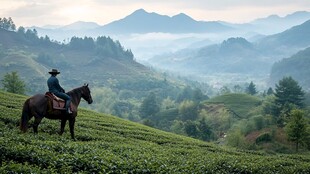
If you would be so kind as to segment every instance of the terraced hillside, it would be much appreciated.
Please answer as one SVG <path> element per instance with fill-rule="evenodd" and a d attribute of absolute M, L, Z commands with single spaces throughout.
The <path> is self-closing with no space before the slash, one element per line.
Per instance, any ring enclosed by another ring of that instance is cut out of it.
<path fill-rule="evenodd" d="M 18 126 L 23 103 L 27 97 L 3 92 L 0 93 L 0 173 L 119 173 L 310 173 L 310 155 L 269 155 L 264 153 L 249 151 L 238 151 L 233 149 L 220 147 L 216 145 L 177 135 L 161 131 L 135 123 L 127 121 L 108 115 L 96 113 L 91 111 L 80 108 L 75 128 L 77 141 L 71 141 L 67 126 L 64 136 L 57 135 L 60 125 L 59 121 L 44 119 L 39 126 L 39 133 L 35 136 L 31 129 L 25 134 L 20 133 Z"/>
<path fill-rule="evenodd" d="M 256 107 L 261 104 L 261 100 L 259 98 L 245 94 L 231 93 L 232 94 L 227 94 L 218 96 L 211 99 L 206 102 L 206 104 L 212 104 L 225 105 L 226 108 L 230 110 L 229 111 L 233 112 L 234 115 L 239 118 L 247 118 L 248 116 L 248 112 L 255 108 Z"/>

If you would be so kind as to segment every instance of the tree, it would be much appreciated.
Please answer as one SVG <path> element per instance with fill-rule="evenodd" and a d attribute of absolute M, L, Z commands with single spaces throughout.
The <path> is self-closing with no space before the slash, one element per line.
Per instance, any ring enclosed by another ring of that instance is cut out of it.
<path fill-rule="evenodd" d="M 192 89 L 188 86 L 184 88 L 180 94 L 178 94 L 177 98 L 177 102 L 181 102 L 185 100 L 191 100 L 192 98 Z"/>
<path fill-rule="evenodd" d="M 178 110 L 179 112 L 179 114 L 181 118 L 181 120 L 185 121 L 188 120 L 193 120 L 197 119 L 198 115 L 198 104 L 194 102 L 189 100 L 187 100 L 183 101 L 180 105 Z"/>
<path fill-rule="evenodd" d="M 158 112 L 159 112 L 160 108 L 160 107 L 156 99 L 155 93 L 151 92 L 143 101 L 141 105 L 140 109 L 139 113 L 140 112 L 142 118 L 146 118 L 152 116 Z"/>
<path fill-rule="evenodd" d="M 270 86 L 267 91 L 267 95 L 271 95 L 275 93 L 274 92 L 272 88 Z"/>
<path fill-rule="evenodd" d="M 17 33 L 24 35 L 26 30 L 25 29 L 24 27 L 20 26 L 17 31 Z"/>
<path fill-rule="evenodd" d="M 176 106 L 176 104 L 174 100 L 173 100 L 168 96 L 167 98 L 163 99 L 163 100 L 161 104 L 161 109 L 163 110 L 172 109 L 170 108 L 175 108 Z"/>
<path fill-rule="evenodd" d="M 213 133 L 211 128 L 208 124 L 207 126 L 206 119 L 204 117 L 200 120 L 199 121 L 198 127 L 200 135 L 199 138 L 205 141 L 209 141 L 213 139 Z"/>
<path fill-rule="evenodd" d="M 194 121 L 190 120 L 187 120 L 184 125 L 184 129 L 186 134 L 189 136 L 194 138 L 198 138 L 199 134 L 199 131 L 197 125 Z"/>
<path fill-rule="evenodd" d="M 13 21 L 11 17 L 8 18 L 8 19 L 4 17 L 5 18 L 0 18 L 0 28 L 10 31 L 14 31 L 16 30 L 16 26 Z"/>
<path fill-rule="evenodd" d="M 295 80 L 291 77 L 285 77 L 281 80 L 280 80 L 278 84 L 276 84 L 275 93 L 275 102 L 274 113 L 277 118 L 278 116 L 278 124 L 280 124 L 280 126 L 283 126 L 283 122 L 285 117 L 289 117 L 291 110 L 295 108 L 300 109 L 304 107 L 304 103 L 303 102 L 305 93 Z"/>
<path fill-rule="evenodd" d="M 291 103 L 301 108 L 303 107 L 303 100 L 305 99 L 304 96 L 305 94 L 301 87 L 299 86 L 297 81 L 296 81 L 291 77 L 284 77 L 283 79 L 279 81 L 279 84 L 276 84 L 275 93 L 276 99 L 276 103 L 282 106 L 287 103 Z"/>
<path fill-rule="evenodd" d="M 234 93 L 241 93 L 243 90 L 241 86 L 239 85 L 234 85 L 233 89 Z"/>
<path fill-rule="evenodd" d="M 251 82 L 247 88 L 246 90 L 248 94 L 253 95 L 257 94 L 256 88 L 254 83 L 251 81 Z"/>
<path fill-rule="evenodd" d="M 304 117 L 304 113 L 302 110 L 296 109 L 291 111 L 291 117 L 288 123 L 285 128 L 286 134 L 287 132 L 288 138 L 289 140 L 295 142 L 296 150 L 297 153 L 298 151 L 299 145 L 306 139 L 308 135 L 307 132 L 308 126 L 306 121 Z"/>
<path fill-rule="evenodd" d="M 205 99 L 205 97 L 200 89 L 199 90 L 198 88 L 194 90 L 193 93 L 193 101 L 198 102 L 199 102 Z"/>
<path fill-rule="evenodd" d="M 25 84 L 19 77 L 18 73 L 15 70 L 14 72 L 8 73 L 6 73 L 3 80 L 2 81 L 3 88 L 8 92 L 19 94 L 25 94 L 26 89 L 26 85 Z"/>
<path fill-rule="evenodd" d="M 219 95 L 223 95 L 231 93 L 231 91 L 229 87 L 228 86 L 224 86 L 220 88 L 219 91 Z"/>

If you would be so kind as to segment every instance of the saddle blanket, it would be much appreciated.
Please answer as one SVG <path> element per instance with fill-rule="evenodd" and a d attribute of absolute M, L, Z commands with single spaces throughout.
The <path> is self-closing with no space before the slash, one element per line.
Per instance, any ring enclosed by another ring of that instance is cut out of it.
<path fill-rule="evenodd" d="M 52 93 L 50 92 L 46 92 L 45 95 L 47 97 L 51 100 L 52 106 L 53 109 L 60 110 L 65 110 L 65 100 L 62 99 L 58 97 Z M 71 104 L 73 103 L 70 103 L 70 108 L 72 111 L 72 107 Z"/>

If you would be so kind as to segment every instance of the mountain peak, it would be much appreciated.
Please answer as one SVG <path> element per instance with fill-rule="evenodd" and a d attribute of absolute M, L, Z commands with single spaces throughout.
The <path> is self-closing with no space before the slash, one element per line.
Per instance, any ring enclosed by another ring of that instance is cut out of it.
<path fill-rule="evenodd" d="M 96 24 L 98 23 L 92 22 L 78 21 L 73 23 L 72 23 L 68 25 L 61 27 L 62 30 L 78 30 L 85 29 L 83 30 L 98 28 L 96 27 L 100 27 L 100 25 Z"/>
<path fill-rule="evenodd" d="M 195 20 L 193 19 L 189 16 L 184 13 L 180 13 L 172 17 L 173 18 L 185 20 Z"/>
<path fill-rule="evenodd" d="M 139 9 L 133 12 L 131 15 L 135 14 L 139 14 L 139 15 L 143 14 L 147 14 L 148 12 L 141 8 L 142 9 Z"/>

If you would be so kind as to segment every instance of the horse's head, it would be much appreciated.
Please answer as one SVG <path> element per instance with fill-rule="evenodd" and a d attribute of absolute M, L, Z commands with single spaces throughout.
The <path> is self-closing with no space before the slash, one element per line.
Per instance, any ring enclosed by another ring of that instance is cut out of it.
<path fill-rule="evenodd" d="M 82 98 L 88 102 L 88 104 L 91 104 L 93 102 L 90 90 L 88 86 L 88 84 L 84 84 L 84 86 L 82 88 Z"/>

